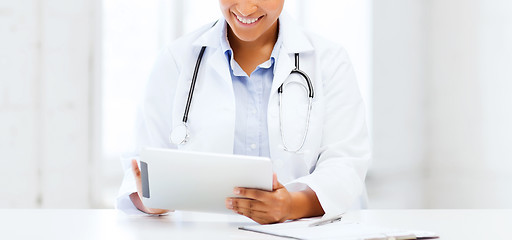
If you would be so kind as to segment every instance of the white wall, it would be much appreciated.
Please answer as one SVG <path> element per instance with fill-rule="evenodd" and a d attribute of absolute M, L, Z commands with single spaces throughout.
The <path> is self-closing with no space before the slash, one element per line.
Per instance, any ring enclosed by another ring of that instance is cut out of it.
<path fill-rule="evenodd" d="M 0 49 L 0 97 L 0 153 L 1 157 L 0 180 L 3 191 L 10 194 L 0 197 L 0 206 L 37 206 L 40 193 L 39 181 L 40 177 L 38 169 L 41 163 L 35 159 L 42 152 L 38 145 L 42 138 L 36 130 L 39 124 L 37 119 L 41 118 L 38 88 L 40 71 L 38 50 L 39 46 L 38 35 L 36 30 L 40 28 L 38 21 L 38 6 L 35 1 L 27 0 L 23 1 L 0 1 L 0 31 L 2 38 Z"/>
<path fill-rule="evenodd" d="M 379 208 L 512 208 L 512 189 L 509 185 L 512 180 L 512 154 L 510 148 L 512 141 L 512 48 L 512 2 L 505 0 L 425 0 L 419 1 L 397 0 L 375 0 L 374 5 L 374 134 L 375 156 L 374 165 L 368 179 L 370 202 L 370 207 Z"/>
<path fill-rule="evenodd" d="M 429 169 L 427 181 L 429 201 L 427 206 L 432 207 L 459 208 L 489 208 L 512 207 L 512 189 L 509 185 L 512 180 L 512 153 L 509 151 L 512 141 L 512 70 L 512 14 L 512 2 L 501 0 L 435 0 L 430 2 L 430 76 L 428 84 L 429 104 Z"/>
<path fill-rule="evenodd" d="M 81 0 L 74 1 L 58 0 L 0 1 L 0 35 L 2 39 L 0 59 L 0 147 L 1 157 L 0 180 L 4 193 L 0 199 L 0 207 L 21 207 L 84 208 L 90 206 L 90 180 L 93 176 L 90 168 L 91 148 L 90 142 L 91 118 L 91 81 L 93 69 L 92 58 L 93 15 L 91 9 L 95 1 Z"/>
<path fill-rule="evenodd" d="M 369 127 L 371 128 L 372 103 L 371 99 L 372 89 L 372 13 L 372 0 L 318 0 L 312 1 L 302 0 L 298 10 L 295 14 L 291 13 L 303 26 L 307 30 L 313 32 L 342 45 L 347 51 L 354 66 L 362 96 L 367 108 L 368 112 Z"/>
<path fill-rule="evenodd" d="M 425 95 L 424 88 L 426 77 L 426 35 L 424 28 L 426 21 L 425 1 L 397 0 L 378 0 L 373 2 L 373 44 L 373 118 L 374 160 L 367 179 L 368 192 L 370 200 L 369 208 L 419 208 L 424 205 L 423 168 L 423 163 L 425 159 Z"/>

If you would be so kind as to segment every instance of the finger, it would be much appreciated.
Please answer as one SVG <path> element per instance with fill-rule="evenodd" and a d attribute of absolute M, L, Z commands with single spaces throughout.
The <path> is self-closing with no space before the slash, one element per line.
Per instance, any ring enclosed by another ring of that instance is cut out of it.
<path fill-rule="evenodd" d="M 142 194 L 142 190 L 141 175 L 140 170 L 138 167 L 137 162 L 134 158 L 131 163 L 132 165 L 132 171 L 134 175 L 138 194 L 141 199 Z"/>
<path fill-rule="evenodd" d="M 265 204 L 259 201 L 250 199 L 232 198 L 228 198 L 226 202 L 226 208 L 235 210 L 240 208 L 245 209 L 251 209 L 255 211 L 266 212 L 268 212 L 268 207 L 265 206 Z"/>
<path fill-rule="evenodd" d="M 235 194 L 241 197 L 258 200 L 262 202 L 267 202 L 270 197 L 271 192 L 266 191 L 257 189 L 247 188 L 235 188 L 234 193 Z"/>
<path fill-rule="evenodd" d="M 132 165 L 132 170 L 134 174 L 136 177 L 140 176 L 140 170 L 138 166 L 137 162 L 134 158 L 131 163 Z"/>
<path fill-rule="evenodd" d="M 280 219 L 278 219 L 271 215 L 267 213 L 257 211 L 253 211 L 249 209 L 239 209 L 234 211 L 238 213 L 238 214 L 243 215 L 247 217 L 252 219 L 260 224 L 264 224 L 275 223 L 280 222 Z"/>
<path fill-rule="evenodd" d="M 263 225 L 264 224 L 268 224 L 272 223 L 269 219 L 257 217 L 255 216 L 254 216 L 249 219 L 251 219 L 259 224 Z M 243 215 L 242 213 L 241 215 Z"/>
<path fill-rule="evenodd" d="M 164 214 L 170 212 L 174 212 L 174 210 L 160 209 L 153 208 L 149 208 L 150 213 L 149 211 L 149 213 L 153 214 L 157 214 L 159 215 Z"/>
<path fill-rule="evenodd" d="M 285 187 L 278 181 L 276 173 L 274 173 L 273 176 L 273 189 L 274 191 L 278 189 Z"/>
<path fill-rule="evenodd" d="M 260 211 L 256 211 L 251 209 L 241 208 L 237 208 L 233 209 L 233 211 L 241 215 L 243 215 L 252 219 L 258 218 L 259 219 L 265 219 L 268 214 Z"/>
<path fill-rule="evenodd" d="M 262 225 L 265 224 L 273 223 L 268 220 L 263 218 L 252 217 L 254 218 L 250 218 L 253 220 L 258 223 Z"/>
<path fill-rule="evenodd" d="M 244 215 L 244 212 L 232 210 L 237 214 L 245 216 L 260 224 L 265 224 L 270 223 L 264 218 L 259 217 L 252 215 L 251 217 L 247 217 L 249 216 Z"/>

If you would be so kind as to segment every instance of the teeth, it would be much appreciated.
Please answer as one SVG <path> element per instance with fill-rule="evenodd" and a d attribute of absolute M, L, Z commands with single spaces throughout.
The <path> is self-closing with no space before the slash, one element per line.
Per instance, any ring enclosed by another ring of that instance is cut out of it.
<path fill-rule="evenodd" d="M 257 21 L 259 19 L 257 18 L 243 18 L 237 15 L 236 14 L 237 19 L 241 22 L 245 24 L 251 24 Z"/>

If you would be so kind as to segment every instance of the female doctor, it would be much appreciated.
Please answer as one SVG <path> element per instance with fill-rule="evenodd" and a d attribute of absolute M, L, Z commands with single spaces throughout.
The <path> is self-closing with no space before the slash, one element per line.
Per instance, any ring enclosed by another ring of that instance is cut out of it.
<path fill-rule="evenodd" d="M 261 224 L 281 222 L 291 219 L 329 214 L 339 214 L 358 204 L 364 191 L 364 181 L 370 154 L 369 140 L 365 123 L 365 111 L 350 61 L 344 49 L 336 44 L 302 30 L 282 11 L 285 0 L 219 0 L 223 18 L 179 39 L 168 46 L 158 58 L 146 87 L 144 101 L 138 119 L 136 138 L 138 149 L 145 147 L 177 148 L 182 150 L 264 156 L 271 158 L 274 172 L 273 191 L 269 192 L 255 189 L 235 188 L 233 193 L 239 197 L 226 199 L 226 207 Z M 118 208 L 135 208 L 146 213 L 161 214 L 168 210 L 145 208 L 140 199 L 140 173 L 135 160 L 138 156 L 138 150 L 133 154 L 125 157 L 125 176 L 117 203 Z"/>

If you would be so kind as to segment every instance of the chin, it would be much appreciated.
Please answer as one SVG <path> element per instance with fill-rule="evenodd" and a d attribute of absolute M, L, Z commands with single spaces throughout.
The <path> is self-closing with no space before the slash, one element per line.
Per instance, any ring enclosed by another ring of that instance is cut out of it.
<path fill-rule="evenodd" d="M 241 40 L 246 42 L 250 42 L 254 41 L 258 39 L 258 36 L 236 36 Z"/>
<path fill-rule="evenodd" d="M 249 42 L 257 40 L 262 34 L 255 33 L 254 31 L 249 33 L 242 33 L 235 31 L 234 32 L 234 33 L 238 39 L 243 40 L 241 41 Z"/>

